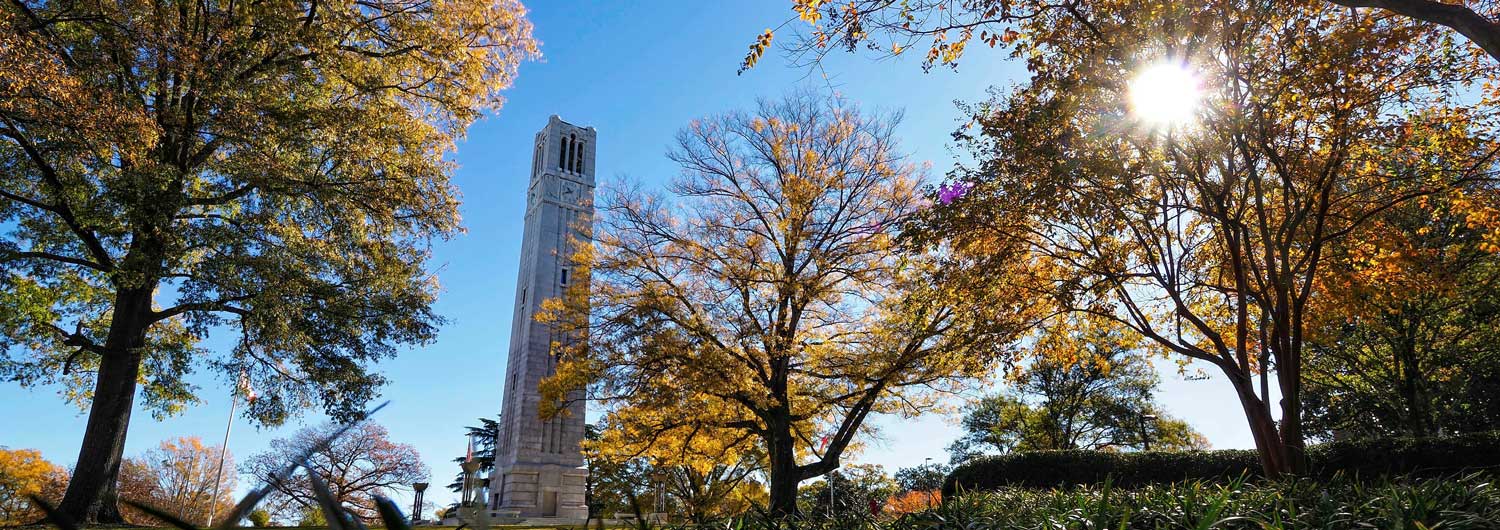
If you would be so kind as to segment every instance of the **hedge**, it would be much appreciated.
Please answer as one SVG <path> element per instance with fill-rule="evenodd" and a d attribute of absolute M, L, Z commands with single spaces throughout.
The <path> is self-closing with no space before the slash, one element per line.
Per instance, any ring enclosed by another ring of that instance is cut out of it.
<path fill-rule="evenodd" d="M 1102 484 L 1107 480 L 1117 486 L 1128 487 L 1196 480 L 1224 480 L 1243 476 L 1258 477 L 1262 474 L 1257 452 L 1250 450 L 1116 452 L 1077 450 L 1037 451 L 978 457 L 955 468 L 944 481 L 943 494 L 949 497 L 957 492 L 991 490 L 1004 486 L 1039 488 Z M 1500 431 L 1429 439 L 1394 438 L 1331 442 L 1308 447 L 1309 475 L 1325 479 L 1337 474 L 1372 477 L 1395 474 L 1430 476 L 1448 474 L 1469 470 L 1500 468 Z"/>

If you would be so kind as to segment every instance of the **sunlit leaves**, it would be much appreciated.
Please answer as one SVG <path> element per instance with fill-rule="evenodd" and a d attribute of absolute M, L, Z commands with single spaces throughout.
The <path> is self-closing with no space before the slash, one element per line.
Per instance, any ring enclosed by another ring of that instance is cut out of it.
<path fill-rule="evenodd" d="M 755 448 L 768 456 L 773 490 L 832 470 L 868 429 L 863 420 L 871 413 L 916 414 L 932 406 L 935 389 L 951 389 L 964 377 L 984 373 L 1007 348 L 1030 305 L 1007 298 L 980 298 L 959 286 L 1002 285 L 1009 277 L 998 269 L 986 275 L 942 274 L 940 253 L 906 253 L 896 238 L 908 217 L 921 208 L 918 167 L 906 162 L 893 137 L 895 117 L 866 113 L 842 101 L 803 92 L 756 108 L 694 121 L 679 133 L 677 146 L 668 154 L 683 170 L 664 195 L 632 188 L 603 190 L 592 243 L 576 260 L 592 274 L 592 291 L 570 291 L 566 300 L 547 303 L 540 317 L 567 335 L 588 333 L 588 343 L 561 341 L 565 359 L 544 386 L 553 398 L 592 380 L 591 395 L 606 405 L 606 430 L 590 449 L 619 457 L 644 455 L 663 463 L 740 457 Z"/>
<path fill-rule="evenodd" d="M 481 113 L 498 109 L 520 62 L 537 54 L 525 10 L 517 1 L 150 3 L 96 4 L 15 2 L 0 14 L 0 189 L 0 284 L 0 376 L 24 383 L 63 382 L 69 399 L 86 403 L 99 356 L 141 351 L 143 402 L 154 414 L 170 414 L 193 402 L 195 390 L 182 379 L 208 357 L 195 346 L 213 330 L 234 332 L 241 339 L 206 363 L 232 376 L 245 370 L 265 398 L 247 408 L 251 416 L 271 424 L 320 401 L 336 417 L 353 417 L 382 378 L 365 370 L 365 363 L 394 354 L 397 343 L 421 342 L 434 336 L 436 279 L 425 270 L 429 241 L 458 232 L 457 194 L 447 179 L 454 166 L 442 158 Z"/>
<path fill-rule="evenodd" d="M 1495 171 L 1495 107 L 1469 105 L 1459 94 L 1491 76 L 1469 50 L 1408 21 L 1325 10 L 1316 2 L 1239 3 L 1089 2 L 1086 10 L 1046 9 L 1020 23 L 1032 81 L 970 110 L 978 127 L 958 134 L 983 161 L 953 176 L 975 186 L 963 199 L 932 210 L 924 236 L 958 251 L 981 254 L 999 241 L 1026 241 L 1041 282 L 1032 287 L 1067 310 L 1105 317 L 1146 337 L 1157 350 L 1211 363 L 1227 375 L 1246 408 L 1269 472 L 1293 468 L 1301 438 L 1297 395 L 1307 327 L 1329 250 L 1385 208 L 1465 182 L 1482 182 Z M 1134 72 L 1165 59 L 1187 65 L 1198 75 L 1203 98 L 1194 126 L 1165 131 L 1132 118 L 1127 111 L 1127 88 Z M 1271 384 L 1283 391 L 1280 425 L 1271 421 Z"/>

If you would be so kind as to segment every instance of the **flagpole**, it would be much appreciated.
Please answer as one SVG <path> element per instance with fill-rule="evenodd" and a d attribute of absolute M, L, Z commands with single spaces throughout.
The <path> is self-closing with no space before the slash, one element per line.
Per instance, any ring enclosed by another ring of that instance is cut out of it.
<path fill-rule="evenodd" d="M 237 403 L 238 392 L 232 392 L 231 397 L 231 407 L 230 407 L 223 440 L 219 457 L 213 491 L 214 492 L 210 502 L 210 512 L 206 527 L 212 527 L 216 515 L 216 511 L 219 498 L 224 464 L 230 435 Z"/>

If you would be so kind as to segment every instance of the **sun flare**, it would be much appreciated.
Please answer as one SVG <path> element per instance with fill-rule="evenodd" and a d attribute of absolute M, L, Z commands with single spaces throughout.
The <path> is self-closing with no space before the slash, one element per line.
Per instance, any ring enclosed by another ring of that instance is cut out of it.
<path fill-rule="evenodd" d="M 1131 113 L 1144 121 L 1159 126 L 1172 126 L 1190 122 L 1195 114 L 1201 95 L 1201 86 L 1199 78 L 1187 65 L 1176 62 L 1165 62 L 1152 65 L 1140 71 L 1129 83 L 1129 100 Z"/>

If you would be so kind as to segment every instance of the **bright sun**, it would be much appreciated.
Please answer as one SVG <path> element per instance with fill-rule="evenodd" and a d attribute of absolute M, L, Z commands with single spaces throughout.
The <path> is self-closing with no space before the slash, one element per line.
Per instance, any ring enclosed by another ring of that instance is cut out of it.
<path fill-rule="evenodd" d="M 1129 100 L 1131 113 L 1142 120 L 1158 126 L 1173 126 L 1191 121 L 1201 95 L 1199 78 L 1186 65 L 1175 62 L 1165 62 L 1150 66 L 1139 72 L 1129 83 Z"/>

